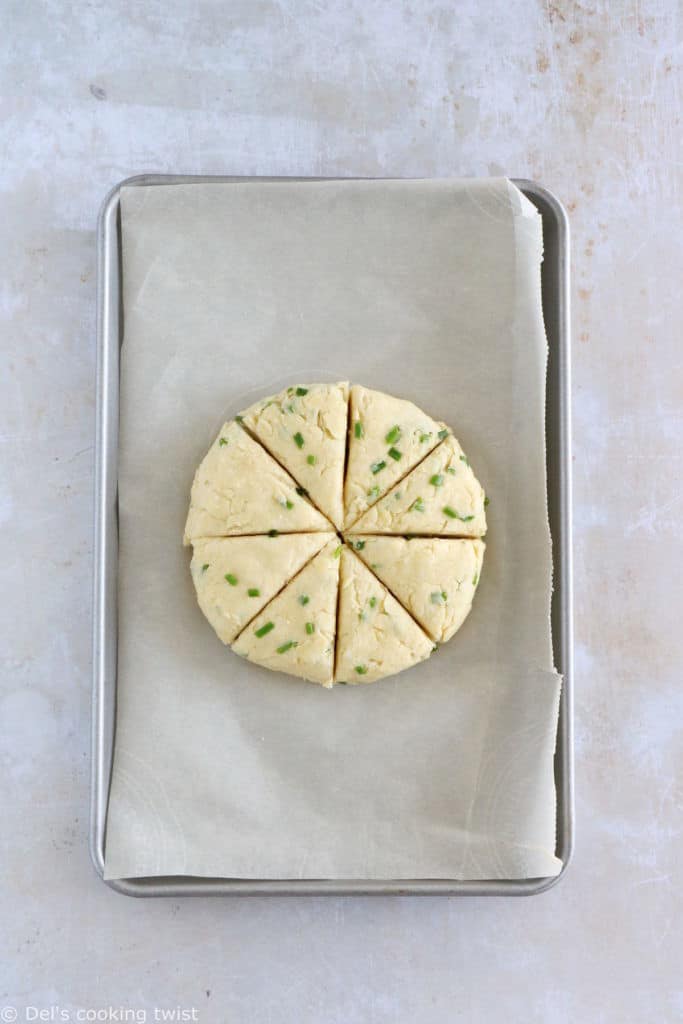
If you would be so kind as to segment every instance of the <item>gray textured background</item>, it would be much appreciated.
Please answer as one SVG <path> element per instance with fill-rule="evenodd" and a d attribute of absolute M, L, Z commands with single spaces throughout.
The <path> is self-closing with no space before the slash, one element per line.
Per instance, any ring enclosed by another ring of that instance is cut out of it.
<path fill-rule="evenodd" d="M 1 6 L 0 314 L 4 363 L 0 379 L 3 624 L 0 750 L 3 758 L 0 1005 L 65 1008 L 127 1008 L 195 1007 L 199 1021 L 312 1022 L 573 1021 L 673 1021 L 683 1017 L 683 988 L 676 949 L 681 943 L 681 607 L 681 319 L 681 77 L 683 10 L 677 0 L 476 3 L 393 2 L 171 2 L 49 3 L 4 1 Z M 94 399 L 95 217 L 102 196 L 118 179 L 141 171 L 341 175 L 501 175 L 535 178 L 558 193 L 570 210 L 573 232 L 578 847 L 574 865 L 558 889 L 532 900 L 365 899 L 133 902 L 108 891 L 91 871 L 86 848 L 89 726 L 90 602 Z"/>

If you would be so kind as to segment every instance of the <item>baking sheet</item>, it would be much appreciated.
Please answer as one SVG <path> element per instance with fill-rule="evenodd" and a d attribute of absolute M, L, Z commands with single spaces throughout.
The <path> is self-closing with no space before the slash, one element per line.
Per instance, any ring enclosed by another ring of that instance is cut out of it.
<path fill-rule="evenodd" d="M 121 464 L 121 618 L 119 730 L 107 836 L 107 875 L 193 874 L 272 878 L 487 878 L 542 876 L 555 874 L 552 757 L 557 687 L 549 655 L 548 537 L 543 494 L 544 342 L 540 317 L 537 214 L 508 183 L 383 182 L 312 185 L 222 185 L 124 190 L 125 338 L 123 350 Z M 240 679 L 241 664 L 221 648 L 198 614 L 172 519 L 183 520 L 191 474 L 224 410 L 252 398 L 254 381 L 312 379 L 331 372 L 403 394 L 452 423 L 493 499 L 487 564 L 474 611 L 463 631 L 424 667 L 368 689 L 339 688 L 330 694 L 252 668 Z M 170 450 L 173 473 L 164 473 L 158 447 Z M 349 693 L 331 714 L 321 698 Z M 168 514 L 150 518 L 150 508 L 165 508 Z"/>

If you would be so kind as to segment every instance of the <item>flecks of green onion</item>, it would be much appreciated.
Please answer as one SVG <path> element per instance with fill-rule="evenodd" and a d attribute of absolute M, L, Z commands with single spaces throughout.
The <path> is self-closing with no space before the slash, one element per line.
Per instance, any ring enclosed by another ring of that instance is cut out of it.
<path fill-rule="evenodd" d="M 474 575 L 472 579 L 472 585 L 475 586 L 477 585 L 479 577 L 477 572 L 475 571 Z"/>
<path fill-rule="evenodd" d="M 437 436 L 439 440 L 444 440 L 449 434 L 449 430 L 444 428 L 438 432 Z"/>
<path fill-rule="evenodd" d="M 302 606 L 306 606 L 309 602 L 310 601 L 310 597 L 309 596 L 304 594 L 299 596 L 299 602 Z"/>
<path fill-rule="evenodd" d="M 385 435 L 385 442 L 390 445 L 392 445 L 400 439 L 401 435 L 401 430 L 400 426 L 396 425 Z"/>
<path fill-rule="evenodd" d="M 445 591 L 437 592 L 439 591 L 431 593 L 430 598 L 431 602 L 435 604 L 445 604 L 447 601 L 447 594 Z"/>
<path fill-rule="evenodd" d="M 331 556 L 336 559 L 340 557 L 342 550 L 342 545 L 339 545 L 334 551 Z"/>
<path fill-rule="evenodd" d="M 209 567 L 209 563 L 206 563 L 202 565 L 201 570 L 202 573 L 206 572 Z"/>
<path fill-rule="evenodd" d="M 380 489 L 378 485 L 374 485 L 367 493 L 367 498 L 369 499 L 378 498 L 380 494 Z"/>
<path fill-rule="evenodd" d="M 458 519 L 459 517 L 457 512 L 453 510 L 450 506 L 445 506 L 442 510 L 444 515 L 450 518 L 454 519 Z"/>
<path fill-rule="evenodd" d="M 488 496 L 487 495 L 484 499 L 484 507 L 488 507 L 489 503 L 490 505 L 490 500 Z"/>
<path fill-rule="evenodd" d="M 237 577 L 231 573 L 227 573 L 224 577 L 227 582 L 232 586 L 236 586 L 239 582 Z"/>
<path fill-rule="evenodd" d="M 457 474 L 457 470 L 453 467 L 450 466 L 446 468 L 446 472 L 451 475 L 455 475 Z"/>
<path fill-rule="evenodd" d="M 362 540 L 357 540 L 359 541 L 352 542 L 352 546 L 355 550 L 360 551 L 364 549 L 366 542 Z"/>
<path fill-rule="evenodd" d="M 392 446 L 388 451 L 388 455 L 395 461 L 399 461 L 402 457 L 402 453 Z"/>
<path fill-rule="evenodd" d="M 370 608 L 374 608 L 376 606 L 377 602 L 377 598 L 373 595 L 369 600 L 369 606 Z"/>
<path fill-rule="evenodd" d="M 422 498 L 418 497 L 412 504 L 409 508 L 409 511 L 425 512 L 425 507 L 424 502 Z"/>
<path fill-rule="evenodd" d="M 266 635 L 275 628 L 275 624 L 271 621 L 269 621 L 259 628 L 255 632 L 256 637 L 261 638 Z"/>
<path fill-rule="evenodd" d="M 419 437 L 420 443 L 424 443 L 428 442 L 432 435 L 432 433 L 430 432 L 422 432 Z"/>
<path fill-rule="evenodd" d="M 304 445 L 304 439 L 301 433 L 298 432 L 293 435 L 293 439 L 296 445 L 301 449 Z"/>
<path fill-rule="evenodd" d="M 219 440 L 219 446 L 225 446 L 229 444 L 229 440 L 222 436 Z"/>
<path fill-rule="evenodd" d="M 356 439 L 362 439 L 364 436 L 364 430 L 363 423 L 359 420 L 355 422 L 354 429 L 354 435 Z"/>
<path fill-rule="evenodd" d="M 297 387 L 295 393 L 297 396 L 301 397 L 305 396 L 308 392 L 308 389 L 306 388 L 301 387 Z"/>
<path fill-rule="evenodd" d="M 461 462 L 462 461 L 468 466 L 470 465 L 469 460 L 467 456 L 463 454 L 462 453 L 459 457 Z"/>
<path fill-rule="evenodd" d="M 261 591 L 260 593 L 260 589 L 256 588 L 248 588 L 247 592 L 249 597 L 260 597 Z"/>
<path fill-rule="evenodd" d="M 278 654 L 283 654 L 294 648 L 298 647 L 298 642 L 289 640 L 275 649 Z"/>
<path fill-rule="evenodd" d="M 443 485 L 444 479 L 441 474 L 436 474 L 431 477 L 429 482 L 432 486 L 436 487 L 440 487 Z"/>
<path fill-rule="evenodd" d="M 367 674 L 368 670 L 367 666 L 363 665 L 358 665 L 356 666 L 355 667 L 355 672 L 359 675 L 363 675 Z"/>
<path fill-rule="evenodd" d="M 385 468 L 386 468 L 386 461 L 381 460 L 372 464 L 370 468 L 373 475 L 375 475 Z"/>
<path fill-rule="evenodd" d="M 309 454 L 306 460 L 308 464 L 312 466 L 316 464 L 317 460 L 316 456 L 312 454 Z"/>
<path fill-rule="evenodd" d="M 307 622 L 305 625 L 305 631 L 307 635 L 312 635 L 315 631 L 315 627 L 313 622 Z"/>

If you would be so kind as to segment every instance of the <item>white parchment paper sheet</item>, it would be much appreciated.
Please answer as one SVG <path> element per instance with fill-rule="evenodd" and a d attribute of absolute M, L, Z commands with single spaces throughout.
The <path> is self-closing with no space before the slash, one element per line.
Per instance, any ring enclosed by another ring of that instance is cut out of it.
<path fill-rule="evenodd" d="M 122 190 L 124 329 L 121 376 L 118 729 L 106 837 L 107 878 L 177 874 L 250 878 L 457 879 L 538 877 L 556 874 L 553 762 L 560 680 L 553 668 L 550 634 L 551 555 L 546 506 L 544 420 L 546 349 L 540 297 L 541 221 L 534 207 L 507 181 L 260 182 L 131 187 Z M 491 499 L 484 571 L 472 613 L 460 632 L 426 663 L 392 680 L 330 691 L 246 664 L 221 645 L 197 608 L 181 538 L 193 473 L 224 417 L 279 386 L 318 379 L 350 379 L 412 400 L 453 427 Z"/>

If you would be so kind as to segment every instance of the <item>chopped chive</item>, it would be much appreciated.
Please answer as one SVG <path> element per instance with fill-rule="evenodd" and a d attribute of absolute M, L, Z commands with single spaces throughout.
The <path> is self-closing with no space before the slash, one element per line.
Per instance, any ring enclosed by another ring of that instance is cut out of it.
<path fill-rule="evenodd" d="M 432 648 L 432 653 L 436 652 L 437 651 L 439 646 L 438 643 L 435 643 Z"/>
<path fill-rule="evenodd" d="M 424 443 L 428 442 L 432 435 L 432 432 L 422 432 L 419 437 L 420 443 Z"/>
<path fill-rule="evenodd" d="M 306 388 L 301 387 L 297 387 L 295 393 L 297 396 L 301 397 L 305 396 L 308 392 L 308 389 Z"/>
<path fill-rule="evenodd" d="M 339 545 L 335 550 L 332 555 L 332 557 L 336 559 L 340 557 L 342 550 L 342 545 Z"/>
<path fill-rule="evenodd" d="M 310 599 L 311 598 L 307 595 L 300 595 L 298 600 L 299 600 L 300 605 L 305 606 L 309 603 Z"/>
<path fill-rule="evenodd" d="M 358 613 L 358 619 L 361 623 L 362 622 L 366 621 L 366 612 L 362 611 Z"/>
<path fill-rule="evenodd" d="M 372 464 L 370 468 L 373 475 L 375 475 L 385 468 L 386 468 L 386 461 L 381 460 Z"/>
<path fill-rule="evenodd" d="M 450 518 L 455 519 L 459 519 L 458 513 L 453 510 L 450 506 L 445 506 L 442 510 L 444 515 Z"/>
<path fill-rule="evenodd" d="M 457 474 L 457 470 L 453 467 L 450 466 L 446 468 L 446 472 L 451 475 L 455 475 Z"/>
<path fill-rule="evenodd" d="M 474 575 L 472 579 L 472 585 L 475 586 L 477 585 L 479 577 L 477 572 L 475 571 Z"/>
<path fill-rule="evenodd" d="M 400 426 L 396 425 L 385 435 L 385 442 L 390 445 L 392 445 L 400 439 L 401 435 L 401 430 Z"/>
<path fill-rule="evenodd" d="M 248 588 L 247 592 L 249 597 L 259 597 L 261 593 L 259 588 Z"/>
<path fill-rule="evenodd" d="M 430 599 L 433 604 L 445 604 L 447 601 L 447 593 L 444 591 L 437 591 L 430 594 Z"/>
<path fill-rule="evenodd" d="M 425 507 L 423 499 L 419 496 L 412 504 L 407 511 L 425 512 Z"/>
<path fill-rule="evenodd" d="M 237 577 L 231 573 L 227 573 L 224 577 L 227 582 L 232 586 L 236 586 L 239 582 Z"/>
<path fill-rule="evenodd" d="M 294 504 L 291 500 L 287 499 L 285 502 L 285 506 L 284 507 L 288 510 L 290 510 L 294 508 Z"/>
<path fill-rule="evenodd" d="M 367 498 L 369 499 L 378 498 L 380 494 L 380 489 L 378 485 L 374 485 L 367 493 Z"/>
<path fill-rule="evenodd" d="M 356 439 L 362 439 L 364 436 L 364 428 L 362 423 L 360 420 L 355 422 L 354 429 L 354 435 Z"/>
<path fill-rule="evenodd" d="M 389 449 L 388 454 L 393 460 L 398 461 L 402 458 L 402 453 L 398 450 L 393 447 Z"/>
<path fill-rule="evenodd" d="M 312 454 L 309 454 L 306 460 L 308 464 L 312 466 L 316 464 L 317 460 L 316 456 Z"/>
<path fill-rule="evenodd" d="M 355 672 L 359 675 L 363 675 L 367 674 L 368 670 L 367 666 L 363 665 L 358 665 L 356 666 L 355 667 Z"/>
<path fill-rule="evenodd" d="M 313 622 L 307 622 L 305 625 L 305 631 L 307 635 L 311 635 L 315 632 L 315 627 Z"/>
<path fill-rule="evenodd" d="M 439 440 L 443 440 L 447 437 L 449 433 L 448 429 L 444 428 L 438 432 L 437 436 Z"/>
<path fill-rule="evenodd" d="M 355 542 L 352 542 L 352 546 L 355 550 L 359 551 L 364 549 L 365 545 L 366 542 L 362 540 L 359 540 Z"/>
<path fill-rule="evenodd" d="M 226 446 L 229 444 L 228 438 L 227 440 L 225 437 L 221 437 L 219 440 L 219 447 Z"/>
<path fill-rule="evenodd" d="M 472 515 L 462 516 L 461 514 L 460 519 L 463 522 L 468 522 L 472 521 L 475 517 L 473 514 Z"/>
<path fill-rule="evenodd" d="M 236 415 L 235 417 L 235 421 L 240 424 L 242 424 L 244 420 L 244 417 L 240 415 Z"/>
<path fill-rule="evenodd" d="M 291 386 L 287 388 L 287 394 L 291 396 L 293 393 L 294 395 L 295 388 L 292 386 Z"/>
<path fill-rule="evenodd" d="M 488 496 L 486 496 L 484 500 L 484 507 L 486 507 L 490 504 L 490 500 Z"/>
<path fill-rule="evenodd" d="M 298 432 L 293 435 L 293 439 L 296 445 L 301 449 L 304 445 L 304 439 L 301 433 Z"/>
<path fill-rule="evenodd" d="M 275 650 L 279 654 L 283 654 L 294 648 L 298 646 L 298 642 L 290 640 L 280 646 Z"/>
<path fill-rule="evenodd" d="M 269 530 L 267 536 L 273 538 L 279 536 L 279 531 L 275 529 L 270 529 L 272 530 Z"/>
<path fill-rule="evenodd" d="M 201 568 L 201 572 L 204 573 L 209 567 L 209 563 L 204 563 Z"/>
<path fill-rule="evenodd" d="M 268 621 L 262 626 L 258 629 L 255 632 L 256 637 L 261 638 L 268 634 L 269 632 L 275 628 L 275 624 L 271 621 Z"/>
<path fill-rule="evenodd" d="M 373 595 L 369 600 L 369 604 L 370 608 L 374 608 L 376 606 L 377 602 L 377 598 Z"/>
<path fill-rule="evenodd" d="M 444 479 L 441 474 L 434 474 L 430 479 L 429 483 L 435 487 L 440 487 L 443 485 Z"/>
<path fill-rule="evenodd" d="M 462 454 L 459 457 L 461 462 L 462 461 L 468 466 L 470 465 L 469 460 L 466 455 Z"/>
<path fill-rule="evenodd" d="M 296 487 L 296 494 L 302 497 L 306 497 L 308 496 L 308 492 L 305 488 L 301 487 Z"/>
<path fill-rule="evenodd" d="M 285 410 L 291 414 L 293 414 L 295 411 L 293 403 L 288 403 Z"/>

